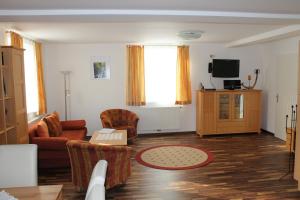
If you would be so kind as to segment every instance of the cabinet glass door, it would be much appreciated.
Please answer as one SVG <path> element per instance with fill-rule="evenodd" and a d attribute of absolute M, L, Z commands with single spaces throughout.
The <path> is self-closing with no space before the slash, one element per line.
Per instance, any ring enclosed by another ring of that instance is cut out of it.
<path fill-rule="evenodd" d="M 223 120 L 225 119 L 229 119 L 230 107 L 230 95 L 228 94 L 220 94 L 219 97 L 219 119 Z"/>
<path fill-rule="evenodd" d="M 244 117 L 244 95 L 242 94 L 234 94 L 234 119 L 243 119 Z"/>

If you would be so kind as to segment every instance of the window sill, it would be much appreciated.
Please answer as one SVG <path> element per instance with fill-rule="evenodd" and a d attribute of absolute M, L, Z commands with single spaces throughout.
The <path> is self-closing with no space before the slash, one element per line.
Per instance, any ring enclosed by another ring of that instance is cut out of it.
<path fill-rule="evenodd" d="M 145 108 L 181 108 L 184 106 L 182 105 L 167 105 L 153 104 L 147 104 L 149 105 L 139 106 L 130 106 L 130 107 Z"/>
<path fill-rule="evenodd" d="M 36 122 L 42 119 L 45 115 L 45 114 L 41 115 L 38 115 L 34 117 L 29 120 L 28 119 L 28 124 L 31 124 Z"/>

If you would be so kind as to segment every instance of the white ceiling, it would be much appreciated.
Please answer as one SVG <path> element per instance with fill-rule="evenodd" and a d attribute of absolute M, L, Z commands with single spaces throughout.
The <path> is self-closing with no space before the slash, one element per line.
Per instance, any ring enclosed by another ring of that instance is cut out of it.
<path fill-rule="evenodd" d="M 182 43 L 183 41 L 175 35 L 180 31 L 185 30 L 199 30 L 204 31 L 203 36 L 199 39 L 192 42 L 216 42 L 228 43 L 255 35 L 260 34 L 296 24 L 300 24 L 300 0 L 151 0 L 111 0 L 107 1 L 101 0 L 53 0 L 49 1 L 31 0 L 0 0 L 0 26 L 4 29 L 14 29 L 31 38 L 46 42 L 114 42 L 137 43 Z M 273 41 L 277 37 L 272 37 Z"/>
<path fill-rule="evenodd" d="M 234 40 L 238 38 L 250 36 L 259 32 L 263 32 L 271 30 L 278 27 L 273 25 L 272 26 L 258 25 L 217 24 L 195 23 L 153 23 L 147 22 L 149 23 L 14 23 L 14 26 L 21 30 L 29 36 L 35 39 L 42 40 L 49 42 L 120 42 L 137 43 L 141 42 L 146 43 L 180 43 L 180 38 L 175 34 L 182 30 L 202 30 L 205 32 L 201 38 L 195 41 L 208 42 L 215 42 L 222 43 Z"/>
<path fill-rule="evenodd" d="M 256 12 L 271 13 L 290 13 L 299 14 L 300 8 L 299 0 L 53 0 L 49 1 L 41 0 L 1 0 L 1 9 L 149 9 L 180 10 L 203 10 L 226 11 Z"/>

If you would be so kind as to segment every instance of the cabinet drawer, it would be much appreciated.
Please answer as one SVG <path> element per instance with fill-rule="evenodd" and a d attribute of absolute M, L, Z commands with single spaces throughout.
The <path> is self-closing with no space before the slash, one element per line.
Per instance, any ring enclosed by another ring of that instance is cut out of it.
<path fill-rule="evenodd" d="M 217 123 L 217 132 L 220 133 L 230 133 L 241 132 L 245 132 L 246 128 L 247 130 L 247 125 L 246 121 L 237 121 L 239 122 L 233 121 L 235 122 L 231 121 L 226 121 L 228 122 L 223 122 Z"/>

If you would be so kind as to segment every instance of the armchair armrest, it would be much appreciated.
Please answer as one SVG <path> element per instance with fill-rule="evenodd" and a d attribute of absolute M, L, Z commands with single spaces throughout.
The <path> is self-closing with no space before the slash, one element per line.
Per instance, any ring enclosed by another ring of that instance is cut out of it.
<path fill-rule="evenodd" d="M 48 137 L 50 138 L 42 137 L 33 137 L 31 143 L 36 144 L 38 145 L 38 149 L 49 150 L 66 150 L 66 144 L 68 140 L 67 138 L 63 137 Z"/>
<path fill-rule="evenodd" d="M 91 148 L 96 150 L 94 151 L 99 151 L 115 153 L 123 152 L 127 154 L 130 156 L 132 149 L 131 147 L 125 146 L 116 146 L 104 145 L 92 144 L 87 141 L 79 140 L 69 140 L 69 142 L 68 143 L 76 148 Z M 106 160 L 105 158 L 104 160 Z"/>
<path fill-rule="evenodd" d="M 113 128 L 112 122 L 109 118 L 105 116 L 101 116 L 101 119 L 103 128 Z"/>
<path fill-rule="evenodd" d="M 90 176 L 91 178 L 93 168 L 99 160 L 105 160 L 108 162 L 106 178 L 105 184 L 107 189 L 111 188 L 117 185 L 124 184 L 129 176 L 131 175 L 131 161 L 130 157 L 131 153 L 131 148 L 126 146 L 106 146 L 94 144 L 90 144 L 89 142 L 77 140 L 71 140 L 67 142 L 67 146 L 69 154 L 72 167 L 72 179 L 73 183 L 78 191 L 86 190 L 88 187 Z M 76 170 L 81 169 L 82 165 L 85 165 L 85 170 Z M 89 159 L 85 159 L 87 158 L 82 155 L 89 155 Z"/>
<path fill-rule="evenodd" d="M 60 123 L 62 127 L 63 130 L 73 130 L 84 129 L 86 125 L 86 121 L 84 120 L 70 120 L 66 121 L 60 121 Z"/>
<path fill-rule="evenodd" d="M 128 125 L 131 125 L 135 127 L 136 129 L 139 119 L 137 115 L 131 115 L 129 119 Z"/>

